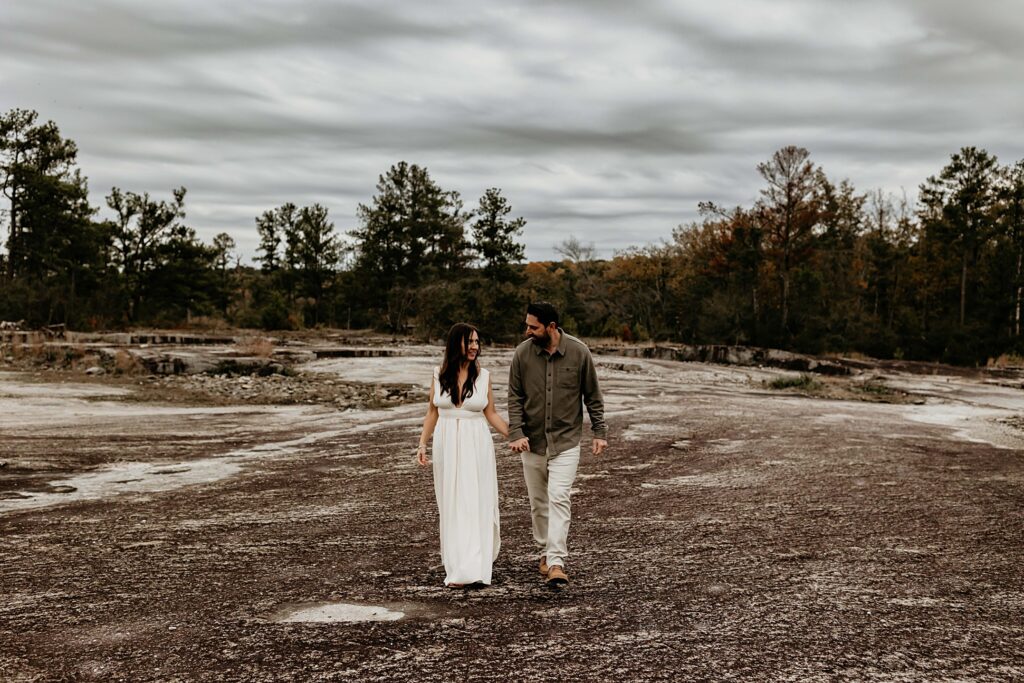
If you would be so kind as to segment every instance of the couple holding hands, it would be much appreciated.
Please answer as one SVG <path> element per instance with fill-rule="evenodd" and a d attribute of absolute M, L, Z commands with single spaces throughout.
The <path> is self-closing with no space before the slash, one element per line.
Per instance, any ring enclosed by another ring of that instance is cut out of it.
<path fill-rule="evenodd" d="M 549 585 L 566 585 L 567 538 L 570 522 L 570 492 L 579 464 L 584 404 L 589 414 L 594 435 L 592 453 L 597 456 L 608 446 L 603 404 L 592 356 L 584 343 L 560 329 L 557 309 L 547 302 L 535 302 L 527 307 L 525 340 L 515 349 L 508 376 L 508 423 L 496 412 L 489 372 L 479 365 L 480 341 L 477 329 L 465 323 L 456 323 L 449 332 L 442 365 L 434 371 L 428 408 L 416 455 L 419 465 L 428 466 L 427 441 L 432 437 L 433 476 L 440 521 L 440 547 L 446 574 L 445 585 L 453 588 L 491 583 L 492 567 L 501 546 L 495 454 L 488 424 L 509 440 L 511 450 L 520 453 L 530 501 L 533 535 L 539 551 L 539 570 Z"/>

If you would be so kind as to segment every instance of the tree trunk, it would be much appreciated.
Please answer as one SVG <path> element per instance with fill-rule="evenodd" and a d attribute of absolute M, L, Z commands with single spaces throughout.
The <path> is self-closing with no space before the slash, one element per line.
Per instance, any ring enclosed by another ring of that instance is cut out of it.
<path fill-rule="evenodd" d="M 966 287 L 968 268 L 968 259 L 966 251 L 965 251 L 963 256 L 962 263 L 960 294 L 960 327 L 963 328 L 965 322 L 966 300 Z"/>
<path fill-rule="evenodd" d="M 782 328 L 783 334 L 786 335 L 788 331 L 788 306 L 789 284 L 789 275 L 788 271 L 784 271 L 782 275 Z"/>
<path fill-rule="evenodd" d="M 752 305 L 753 313 L 751 325 L 751 344 L 758 344 L 758 331 L 759 311 L 758 290 L 756 276 L 755 272 L 755 280 L 752 286 Z"/>
<path fill-rule="evenodd" d="M 1024 252 L 1018 245 L 1016 264 L 1016 290 L 1014 320 L 1014 337 L 1020 337 L 1021 328 L 1022 297 L 1024 299 L 1024 283 L 1022 283 L 1022 256 Z"/>
<path fill-rule="evenodd" d="M 63 322 L 66 326 L 69 325 L 69 311 L 74 309 L 76 305 L 76 270 L 72 268 L 71 273 L 70 290 L 68 300 L 65 305 L 64 311 Z"/>
<path fill-rule="evenodd" d="M 20 238 L 18 230 L 17 184 L 13 184 L 11 189 L 10 206 L 10 229 L 8 241 L 8 249 L 7 274 L 9 279 L 13 279 L 15 274 L 16 251 Z"/>
<path fill-rule="evenodd" d="M 900 275 L 898 266 L 894 265 L 893 272 L 893 280 L 892 291 L 890 292 L 888 305 L 889 305 L 888 314 L 888 330 L 893 328 L 895 312 L 899 298 Z"/>

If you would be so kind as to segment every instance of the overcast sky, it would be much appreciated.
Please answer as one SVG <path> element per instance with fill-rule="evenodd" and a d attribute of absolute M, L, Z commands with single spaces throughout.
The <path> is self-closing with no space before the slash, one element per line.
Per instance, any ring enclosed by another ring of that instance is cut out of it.
<path fill-rule="evenodd" d="M 624 247 L 669 239 L 674 226 L 694 220 L 698 201 L 749 206 L 762 186 L 754 166 L 784 145 L 804 146 L 832 179 L 849 178 L 858 189 L 910 193 L 963 145 L 983 146 L 1006 164 L 1024 158 L 1024 12 L 1016 0 L 951 1 L 721 0 L 717 2 L 580 0 L 527 2 L 343 0 L 0 0 L 0 109 L 33 108 L 79 145 L 79 162 L 98 206 L 112 186 L 169 199 L 172 187 L 187 186 L 187 221 L 207 241 L 223 230 L 234 236 L 247 263 L 257 244 L 254 215 L 285 202 L 326 205 L 339 232 L 355 227 L 357 203 L 370 201 L 379 175 L 399 159 L 425 166 L 441 187 L 459 191 L 470 208 L 487 187 L 499 187 L 527 224 L 524 236 L 529 259 L 551 259 L 554 247 L 572 234 L 605 257 Z"/>

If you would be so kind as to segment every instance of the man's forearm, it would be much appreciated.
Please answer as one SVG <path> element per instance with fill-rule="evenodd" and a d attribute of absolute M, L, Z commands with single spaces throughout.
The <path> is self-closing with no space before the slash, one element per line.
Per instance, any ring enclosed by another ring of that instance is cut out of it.
<path fill-rule="evenodd" d="M 521 405 L 510 396 L 508 404 L 509 422 L 509 432 L 508 437 L 511 442 L 526 437 L 523 428 L 523 409 Z"/>
<path fill-rule="evenodd" d="M 585 399 L 585 403 L 591 423 L 591 427 L 595 438 L 607 439 L 608 428 L 604 418 L 604 408 L 603 401 L 599 394 L 596 399 Z"/>
<path fill-rule="evenodd" d="M 597 377 L 596 369 L 591 357 L 588 356 L 585 368 L 585 380 L 583 384 L 583 400 L 590 418 L 592 430 L 595 438 L 607 439 L 607 425 L 604 419 L 604 404 Z"/>
<path fill-rule="evenodd" d="M 524 419 L 524 407 L 525 397 L 522 388 L 518 364 L 514 358 L 510 368 L 508 387 L 508 394 L 509 440 L 513 441 L 526 437 L 523 431 Z"/>

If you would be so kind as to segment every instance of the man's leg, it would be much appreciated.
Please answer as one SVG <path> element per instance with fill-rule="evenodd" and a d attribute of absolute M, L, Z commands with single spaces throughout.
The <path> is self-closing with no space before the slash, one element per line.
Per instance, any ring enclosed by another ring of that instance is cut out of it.
<path fill-rule="evenodd" d="M 547 543 L 549 518 L 548 489 L 548 460 L 545 456 L 526 451 L 521 454 L 524 476 L 530 500 L 533 536 L 541 554 L 544 554 Z"/>
<path fill-rule="evenodd" d="M 571 516 L 570 490 L 575 479 L 580 457 L 580 447 L 578 446 L 547 458 L 548 479 L 547 484 L 547 495 L 549 510 L 547 541 L 547 566 L 561 565 L 564 569 L 568 555 L 567 540 Z"/>

